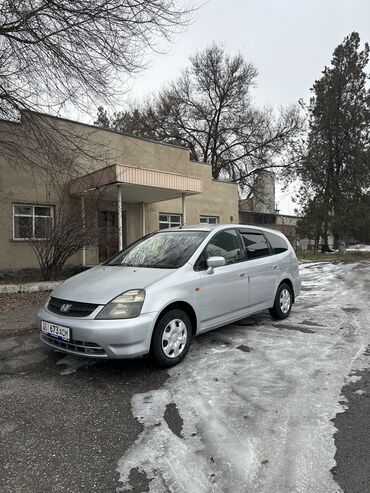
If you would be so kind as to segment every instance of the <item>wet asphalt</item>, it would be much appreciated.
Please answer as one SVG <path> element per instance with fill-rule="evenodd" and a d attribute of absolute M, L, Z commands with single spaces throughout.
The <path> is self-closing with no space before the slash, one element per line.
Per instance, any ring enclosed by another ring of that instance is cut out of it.
<path fill-rule="evenodd" d="M 37 332 L 29 335 L 0 339 L 0 439 L 0 491 L 5 493 L 88 492 L 103 492 L 128 491 L 120 488 L 119 477 L 116 470 L 118 461 L 141 433 L 142 425 L 131 415 L 131 399 L 135 394 L 160 388 L 168 377 L 167 371 L 156 369 L 148 358 L 128 361 L 107 361 L 91 364 L 90 360 L 71 358 L 45 348 L 40 344 Z M 362 371 L 355 374 L 359 379 L 343 388 L 342 392 L 348 408 L 344 413 L 337 414 L 334 423 L 338 431 L 335 436 L 337 466 L 332 471 L 334 478 L 345 493 L 364 493 L 370 491 L 370 433 L 370 371 Z M 181 437 L 183 423 L 175 404 L 171 403 L 166 408 L 164 418 L 174 433 Z M 149 483 L 144 473 L 137 469 L 132 469 L 130 476 L 131 491 L 138 493 L 149 491 Z M 370 357 L 370 350 L 365 354 Z"/>
<path fill-rule="evenodd" d="M 130 491 L 136 493 L 148 492 L 150 484 L 145 473 L 137 468 L 130 469 L 130 490 L 124 489 L 120 483 L 117 468 L 118 461 L 139 437 L 144 427 L 132 415 L 131 400 L 134 395 L 161 388 L 169 377 L 166 371 L 155 368 L 149 359 L 95 362 L 62 354 L 43 346 L 39 340 L 38 332 L 30 327 L 21 335 L 11 336 L 5 332 L 0 338 L 0 493 L 69 493 Z M 347 411 L 337 414 L 333 421 L 337 431 L 334 437 L 336 449 L 335 459 L 337 464 L 332 473 L 340 491 L 347 493 L 370 493 L 370 370 L 363 370 L 350 375 L 358 378 L 341 389 Z M 164 420 L 175 435 L 182 438 L 183 422 L 175 403 L 168 403 L 164 413 Z M 303 320 L 300 324 L 280 323 L 274 325 L 277 330 L 290 329 L 309 335 L 318 328 L 313 320 Z M 218 336 L 215 332 L 199 337 L 201 345 L 211 345 Z M 236 351 L 249 352 L 254 349 L 244 344 L 236 347 Z M 240 322 L 240 327 L 254 324 L 253 317 Z M 364 356 L 370 359 L 370 347 Z M 356 310 L 347 306 L 344 310 Z"/>
<path fill-rule="evenodd" d="M 132 395 L 160 387 L 168 377 L 166 371 L 155 369 L 148 359 L 125 361 L 106 361 L 84 367 L 85 360 L 81 360 L 82 366 L 75 369 L 70 359 L 65 360 L 63 355 L 43 347 L 35 333 L 31 335 L 0 339 L 0 436 L 1 440 L 0 455 L 0 491 L 4 493 L 27 492 L 114 492 L 119 485 L 116 469 L 118 461 L 128 447 L 135 441 L 142 429 L 140 423 L 131 415 L 131 402 Z M 135 491 L 147 491 L 146 479 L 132 471 L 132 485 Z M 176 422 L 176 411 L 168 409 L 168 420 L 174 414 Z"/>
<path fill-rule="evenodd" d="M 348 409 L 343 413 L 337 414 L 333 421 L 335 426 L 338 430 L 335 436 L 335 445 L 337 449 L 335 457 L 337 465 L 332 471 L 336 481 L 345 493 L 366 493 L 370 492 L 370 370 L 364 370 L 353 373 L 354 376 L 359 378 L 357 381 L 346 386 L 342 390 L 342 394 L 345 399 L 344 403 Z M 370 346 L 365 353 L 370 359 Z"/>

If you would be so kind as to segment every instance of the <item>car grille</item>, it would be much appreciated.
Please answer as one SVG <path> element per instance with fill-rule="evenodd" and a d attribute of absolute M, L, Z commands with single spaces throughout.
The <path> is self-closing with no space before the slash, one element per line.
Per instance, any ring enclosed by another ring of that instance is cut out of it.
<path fill-rule="evenodd" d="M 107 355 L 102 347 L 95 343 L 91 342 L 73 340 L 67 341 L 63 341 L 47 335 L 45 334 L 41 334 L 41 339 L 48 344 L 53 346 L 57 349 L 72 351 L 78 354 L 81 354 L 95 356 L 107 356 Z"/>
<path fill-rule="evenodd" d="M 48 310 L 54 313 L 62 316 L 71 317 L 87 317 L 100 305 L 94 304 L 77 302 L 69 301 L 51 297 L 48 304 Z"/>

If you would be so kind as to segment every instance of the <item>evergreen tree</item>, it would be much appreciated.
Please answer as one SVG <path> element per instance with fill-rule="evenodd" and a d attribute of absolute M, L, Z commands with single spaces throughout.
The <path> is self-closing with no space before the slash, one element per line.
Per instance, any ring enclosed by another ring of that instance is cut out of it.
<path fill-rule="evenodd" d="M 370 92 L 366 85 L 369 77 L 365 70 L 369 59 L 369 46 L 366 42 L 363 50 L 360 49 L 360 38 L 358 33 L 352 32 L 334 51 L 330 67 L 325 67 L 322 77 L 314 83 L 309 108 L 309 129 L 307 147 L 299 173 L 303 184 L 300 193 L 300 202 L 314 220 L 320 218 L 324 250 L 327 249 L 327 238 L 329 231 L 334 235 L 335 245 L 341 240 L 346 241 L 350 236 L 358 233 L 361 229 L 369 227 L 370 159 Z"/>

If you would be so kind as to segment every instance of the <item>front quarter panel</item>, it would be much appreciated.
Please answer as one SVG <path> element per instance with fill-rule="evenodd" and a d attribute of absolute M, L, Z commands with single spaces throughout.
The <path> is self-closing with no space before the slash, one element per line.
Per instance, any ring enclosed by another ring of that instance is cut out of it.
<path fill-rule="evenodd" d="M 176 271 L 171 275 L 155 283 L 147 288 L 145 301 L 143 306 L 142 313 L 151 312 L 157 312 L 159 317 L 160 312 L 172 303 L 179 302 L 185 302 L 192 306 L 196 314 L 198 314 L 201 301 L 200 290 L 200 278 L 199 273 L 194 271 L 192 265 L 187 264 Z"/>

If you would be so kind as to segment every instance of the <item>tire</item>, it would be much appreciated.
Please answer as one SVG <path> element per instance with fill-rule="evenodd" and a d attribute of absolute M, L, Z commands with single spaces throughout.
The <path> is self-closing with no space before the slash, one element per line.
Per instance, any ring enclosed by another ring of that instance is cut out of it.
<path fill-rule="evenodd" d="M 292 307 L 293 299 L 293 293 L 291 288 L 287 283 L 282 283 L 277 290 L 273 307 L 269 309 L 270 315 L 275 319 L 281 320 L 287 318 L 289 315 Z"/>
<path fill-rule="evenodd" d="M 182 361 L 188 351 L 192 337 L 192 325 L 189 317 L 186 312 L 179 309 L 173 309 L 166 313 L 158 320 L 152 335 L 151 352 L 153 358 L 156 365 L 163 368 L 168 368 L 176 365 Z"/>

